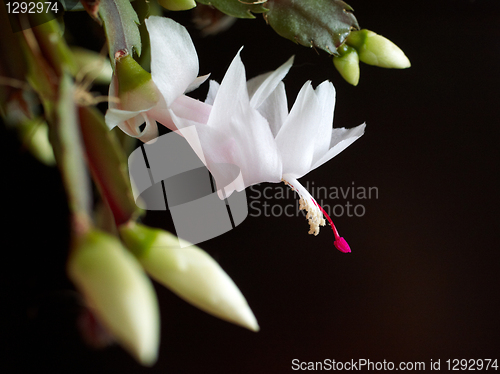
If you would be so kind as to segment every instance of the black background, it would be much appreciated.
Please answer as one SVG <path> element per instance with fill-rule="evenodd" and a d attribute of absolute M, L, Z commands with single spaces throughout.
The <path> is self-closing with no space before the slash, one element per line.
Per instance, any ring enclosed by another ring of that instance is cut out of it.
<path fill-rule="evenodd" d="M 305 80 L 312 80 L 314 85 L 330 79 L 338 89 L 334 127 L 351 127 L 367 122 L 366 134 L 336 158 L 301 179 L 302 184 L 331 187 L 378 187 L 378 199 L 348 201 L 365 206 L 364 217 L 334 217 L 335 223 L 352 248 L 352 254 L 342 254 L 334 248 L 332 233 L 325 227 L 317 237 L 307 235 L 308 226 L 304 217 L 249 217 L 233 231 L 199 245 L 215 257 L 243 292 L 260 324 L 261 332 L 254 333 L 204 314 L 158 285 L 162 316 L 161 353 L 157 364 L 149 369 L 140 366 L 118 346 L 96 351 L 85 346 L 78 334 L 75 321 L 80 309 L 64 272 L 68 238 L 67 207 L 57 171 L 41 166 L 21 151 L 11 134 L 3 137 L 9 157 L 5 158 L 5 207 L 3 285 L 8 316 L 4 321 L 9 372 L 27 371 L 133 373 L 291 373 L 292 359 L 306 361 L 368 359 L 375 361 L 420 361 L 441 360 L 442 370 L 447 359 L 500 358 L 499 329 L 499 179 L 499 123 L 500 9 L 498 1 L 447 0 L 432 2 L 371 1 L 351 0 L 360 25 L 387 37 L 404 50 L 413 66 L 406 70 L 381 69 L 362 64 L 360 84 L 354 88 L 341 79 L 327 54 L 299 46 L 277 36 L 263 20 L 240 20 L 228 31 L 215 37 L 202 38 L 188 20 L 188 14 L 176 15 L 191 31 L 200 59 L 200 74 L 212 73 L 212 78 L 220 82 L 235 53 L 244 44 L 242 55 L 249 78 L 277 67 L 294 53 L 296 61 L 285 81 L 291 103 Z M 169 229 L 172 224 L 152 214 L 146 222 Z M 69 27 L 77 41 L 79 33 L 89 40 L 90 28 Z M 294 196 L 270 204 L 295 204 Z M 66 15 L 76 23 L 87 15 Z M 347 200 L 339 199 L 326 204 L 345 204 Z"/>

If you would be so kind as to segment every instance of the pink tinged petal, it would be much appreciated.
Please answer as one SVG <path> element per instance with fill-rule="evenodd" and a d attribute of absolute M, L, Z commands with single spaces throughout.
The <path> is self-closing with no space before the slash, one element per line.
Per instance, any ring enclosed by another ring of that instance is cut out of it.
<path fill-rule="evenodd" d="M 317 161 L 314 164 L 311 169 L 312 170 L 320 166 L 334 157 L 340 153 L 355 141 L 363 135 L 366 125 L 362 124 L 358 126 L 350 129 L 341 128 L 333 129 L 331 143 L 331 147 L 329 151 L 325 154 Z"/>
<path fill-rule="evenodd" d="M 202 102 L 182 94 L 180 97 L 176 99 L 170 107 L 170 110 L 162 106 L 159 105 L 151 110 L 148 114 L 149 116 L 169 129 L 175 131 L 178 129 L 171 116 L 170 111 L 171 110 L 179 117 L 198 123 L 206 124 L 208 120 L 212 107 Z"/>
<path fill-rule="evenodd" d="M 324 80 L 315 90 L 321 109 L 322 116 L 320 122 L 316 124 L 318 131 L 316 137 L 315 147 L 312 165 L 313 164 L 328 151 L 330 147 L 335 103 L 335 89 L 332 83 Z"/>
<path fill-rule="evenodd" d="M 317 131 L 318 131 L 317 124 L 321 122 L 322 113 L 319 101 L 311 85 L 311 81 L 307 81 L 303 86 L 285 122 L 276 136 L 276 140 L 283 162 L 283 174 L 290 174 L 297 178 L 299 178 L 307 173 L 310 169 L 313 160 Z"/>
<path fill-rule="evenodd" d="M 288 115 L 288 107 L 286 93 L 284 83 L 280 81 L 276 88 L 262 104 L 257 108 L 260 114 L 265 117 L 269 123 L 269 125 L 274 138 L 277 135 Z"/>
<path fill-rule="evenodd" d="M 182 117 L 195 122 L 200 123 L 207 124 L 212 108 L 212 106 L 198 100 L 192 98 L 185 95 L 181 95 L 178 99 L 175 100 L 170 109 L 174 111 L 178 117 Z"/>
<path fill-rule="evenodd" d="M 151 46 L 151 70 L 152 78 L 165 99 L 167 106 L 169 106 L 174 102 L 176 98 L 183 94 L 197 77 L 199 68 L 197 54 L 189 34 L 184 27 L 172 20 L 164 17 L 152 16 L 145 20 L 147 29 L 149 33 Z"/>
<path fill-rule="evenodd" d="M 272 93 L 288 72 L 293 64 L 294 56 L 293 56 L 277 69 L 270 73 L 259 76 L 253 79 L 248 82 L 248 91 L 251 98 L 250 104 L 254 108 L 258 108 L 268 97 Z"/>

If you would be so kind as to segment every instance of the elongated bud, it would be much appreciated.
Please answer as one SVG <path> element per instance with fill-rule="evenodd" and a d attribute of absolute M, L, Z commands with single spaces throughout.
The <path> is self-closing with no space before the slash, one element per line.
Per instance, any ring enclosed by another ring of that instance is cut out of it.
<path fill-rule="evenodd" d="M 254 331 L 258 331 L 259 327 L 255 318 L 244 297 L 231 279 L 213 258 L 196 246 L 192 246 L 181 248 L 177 237 L 167 232 L 134 223 L 130 223 L 120 227 L 120 233 L 125 244 L 138 258 L 145 269 L 153 278 L 167 287 L 191 304 L 208 313 L 225 320 L 242 326 Z"/>
<path fill-rule="evenodd" d="M 352 31 L 345 41 L 348 45 L 353 47 L 357 50 L 361 61 L 368 64 L 386 68 L 391 68 L 402 69 L 410 67 L 410 62 L 402 50 L 392 42 L 386 38 L 371 31 L 364 29 L 357 31 Z"/>
<path fill-rule="evenodd" d="M 336 50 L 340 53 L 340 56 L 334 56 L 333 63 L 335 67 L 339 72 L 344 79 L 349 83 L 355 86 L 358 84 L 360 75 L 359 60 L 358 54 L 356 50 L 348 45 L 344 44 Z"/>
<path fill-rule="evenodd" d="M 118 55 L 115 60 L 116 64 L 115 72 L 118 82 L 118 95 L 120 100 L 120 104 L 122 109 L 131 111 L 147 109 L 155 105 L 159 99 L 159 93 L 157 88 L 152 79 L 151 74 L 146 71 L 125 51 L 121 51 L 124 55 Z"/>
<path fill-rule="evenodd" d="M 117 238 L 104 233 L 94 230 L 79 239 L 68 261 L 68 274 L 70 278 L 84 295 L 97 316 L 106 328 L 113 334 L 117 341 L 137 359 L 141 364 L 149 366 L 156 362 L 159 344 L 159 315 L 158 304 L 152 284 L 135 258 L 127 251 L 123 247 Z"/>
<path fill-rule="evenodd" d="M 101 54 L 81 47 L 72 47 L 71 50 L 77 64 L 78 70 L 78 74 L 84 74 L 98 84 L 109 84 L 111 81 L 113 71 L 109 59 Z"/>
<path fill-rule="evenodd" d="M 187 10 L 191 9 L 196 7 L 197 3 L 193 0 L 158 0 L 158 3 L 163 7 L 168 10 L 176 11 Z"/>

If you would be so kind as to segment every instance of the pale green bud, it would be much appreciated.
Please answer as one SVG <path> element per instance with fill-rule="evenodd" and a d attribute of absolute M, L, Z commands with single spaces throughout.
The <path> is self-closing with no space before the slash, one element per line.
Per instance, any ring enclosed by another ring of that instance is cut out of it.
<path fill-rule="evenodd" d="M 334 56 L 333 61 L 334 66 L 339 72 L 344 79 L 349 83 L 355 86 L 358 84 L 360 75 L 359 60 L 358 54 L 355 49 L 345 44 L 338 48 L 339 56 Z"/>
<path fill-rule="evenodd" d="M 159 310 L 155 292 L 149 279 L 135 258 L 127 251 L 123 247 L 118 239 L 108 234 L 95 230 L 78 239 L 74 249 L 69 258 L 67 268 L 69 277 L 86 298 L 94 312 L 105 327 L 113 334 L 117 341 L 137 359 L 141 364 L 149 366 L 155 363 L 157 359 L 159 343 Z"/>
<path fill-rule="evenodd" d="M 76 47 L 72 47 L 71 49 L 77 65 L 79 75 L 84 75 L 89 78 L 94 82 L 98 84 L 109 84 L 111 81 L 113 71 L 109 59 L 101 54 L 84 48 Z"/>
<path fill-rule="evenodd" d="M 358 52 L 360 61 L 368 64 L 386 68 L 393 68 L 402 69 L 410 67 L 410 62 L 402 50 L 392 42 L 386 38 L 371 31 L 364 29 L 357 31 L 352 31 L 346 39 L 346 43 L 350 46 L 354 47 Z"/>
<path fill-rule="evenodd" d="M 39 123 L 31 123 L 31 126 L 27 127 L 32 131 L 29 133 L 25 133 L 28 137 L 27 142 L 27 146 L 30 150 L 33 155 L 39 160 L 45 164 L 50 166 L 55 165 L 55 159 L 53 151 L 52 146 L 49 140 L 49 132 L 47 123 L 43 122 Z"/>
<path fill-rule="evenodd" d="M 158 0 L 158 3 L 163 7 L 168 10 L 176 11 L 187 10 L 194 8 L 198 4 L 193 0 Z"/>
<path fill-rule="evenodd" d="M 134 223 L 130 223 L 120 227 L 120 233 L 125 244 L 137 257 L 147 272 L 156 280 L 170 289 L 183 299 L 202 310 L 219 318 L 242 326 L 254 331 L 258 331 L 259 327 L 255 318 L 243 295 L 231 279 L 214 259 L 201 249 L 184 241 L 167 232 Z M 179 241 L 188 246 L 181 248 Z"/>
<path fill-rule="evenodd" d="M 141 110 L 152 107 L 159 101 L 159 92 L 155 84 L 152 79 L 151 74 L 143 69 L 128 53 L 116 59 L 116 64 L 115 73 L 118 80 L 118 96 L 120 100 L 121 109 L 132 111 Z"/>

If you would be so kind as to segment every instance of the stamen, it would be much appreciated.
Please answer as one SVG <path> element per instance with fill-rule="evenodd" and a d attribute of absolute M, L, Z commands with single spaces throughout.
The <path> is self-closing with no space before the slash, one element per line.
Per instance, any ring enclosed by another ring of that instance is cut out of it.
<path fill-rule="evenodd" d="M 308 211 L 306 218 L 309 220 L 310 228 L 309 234 L 313 234 L 317 235 L 319 232 L 319 226 L 325 226 L 324 219 L 320 219 L 317 215 L 313 213 L 310 204 L 306 200 L 307 197 L 311 197 L 311 200 L 314 204 L 326 218 L 330 224 L 335 237 L 334 244 L 336 248 L 340 251 L 344 253 L 350 253 L 351 250 L 348 244 L 344 238 L 340 236 L 331 218 L 330 217 L 311 195 L 306 192 L 309 196 L 303 196 L 300 193 L 298 189 L 294 187 L 291 183 L 284 179 L 281 180 L 287 185 L 288 185 L 295 191 L 299 194 L 300 198 L 300 204 L 299 209 Z"/>

